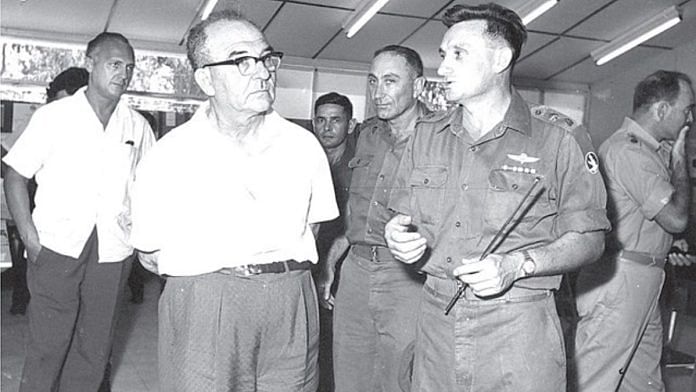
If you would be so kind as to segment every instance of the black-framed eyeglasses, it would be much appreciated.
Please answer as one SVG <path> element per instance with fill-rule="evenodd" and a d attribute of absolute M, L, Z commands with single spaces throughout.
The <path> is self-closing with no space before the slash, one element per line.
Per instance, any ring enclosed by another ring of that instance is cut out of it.
<path fill-rule="evenodd" d="M 254 71 L 258 62 L 262 62 L 265 68 L 270 72 L 276 71 L 280 66 L 284 53 L 282 52 L 275 51 L 266 54 L 260 57 L 248 56 L 244 56 L 234 59 L 225 60 L 223 61 L 206 64 L 201 67 L 202 68 L 225 65 L 236 65 L 238 68 L 241 74 L 247 76 L 253 74 Z"/>

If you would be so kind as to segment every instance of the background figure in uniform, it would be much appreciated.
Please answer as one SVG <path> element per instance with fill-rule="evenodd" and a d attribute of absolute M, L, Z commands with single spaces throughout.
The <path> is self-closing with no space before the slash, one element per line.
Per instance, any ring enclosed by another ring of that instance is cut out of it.
<path fill-rule="evenodd" d="M 563 273 L 595 260 L 601 253 L 609 224 L 605 211 L 606 193 L 587 132 L 571 119 L 544 106 L 529 106 L 510 83 L 510 75 L 526 37 L 526 30 L 517 13 L 493 3 L 477 6 L 454 6 L 446 11 L 444 19 L 448 29 L 439 48 L 442 60 L 437 73 L 444 78 L 446 98 L 459 104 L 451 110 L 422 119 L 405 154 L 395 181 L 389 207 L 400 213 L 387 224 L 385 237 L 396 258 L 410 264 L 425 257 L 426 280 L 421 301 L 413 373 L 413 391 L 488 391 L 565 392 L 566 378 L 563 336 L 553 297 Z M 488 252 L 485 251 L 509 217 L 515 215 L 503 235 Z M 458 282 L 466 289 L 447 315 L 445 309 L 458 290 Z M 528 192 L 525 204 L 514 214 Z"/>
<path fill-rule="evenodd" d="M 8 227 L 8 232 L 13 265 L 11 274 L 13 281 L 12 303 L 10 309 L 10 313 L 14 315 L 21 314 L 25 314 L 30 298 L 30 294 L 27 286 L 26 275 L 27 265 L 24 253 L 24 247 L 17 229 L 12 220 Z M 87 85 L 89 74 L 86 69 L 77 67 L 71 67 L 59 73 L 49 84 L 49 87 L 46 89 L 47 103 L 72 95 L 80 88 Z M 33 178 L 28 182 L 30 203 L 30 210 L 33 210 L 33 201 L 36 188 L 36 183 Z"/>
<path fill-rule="evenodd" d="M 27 281 L 31 296 L 29 310 L 29 337 L 20 391 L 95 391 L 99 388 L 111 350 L 119 298 L 128 275 L 133 249 L 128 242 L 130 227 L 129 191 L 137 164 L 155 140 L 146 120 L 120 100 L 131 79 L 134 66 L 134 51 L 125 37 L 117 33 L 101 33 L 87 44 L 88 85 L 70 96 L 43 106 L 34 113 L 27 127 L 4 159 L 9 167 L 5 187 L 9 206 L 28 255 Z M 37 185 L 34 211 L 31 215 L 27 183 L 35 174 Z"/>
<path fill-rule="evenodd" d="M 619 391 L 664 391 L 660 367 L 663 337 L 658 300 L 665 276 L 663 268 L 675 234 L 687 229 L 690 189 L 685 148 L 686 135 L 694 120 L 694 93 L 691 81 L 686 74 L 662 70 L 649 75 L 636 86 L 633 101 L 633 114 L 625 119 L 620 129 L 600 146 L 600 160 L 609 195 L 609 215 L 614 228 L 607 239 L 607 251 L 602 260 L 581 270 L 577 282 L 577 306 L 579 319 L 576 336 L 576 360 L 579 391 L 615 391 L 620 384 Z"/>
<path fill-rule="evenodd" d="M 314 107 L 313 130 L 328 157 L 334 188 L 340 216 L 332 221 L 321 223 L 317 237 L 317 248 L 319 256 L 318 268 L 313 271 L 315 275 L 319 274 L 319 269 L 327 260 L 328 252 L 336 238 L 345 235 L 346 229 L 348 192 L 351 176 L 351 171 L 348 164 L 355 154 L 355 141 L 354 132 L 356 125 L 356 121 L 353 117 L 353 107 L 349 99 L 345 96 L 334 92 L 320 96 L 315 102 Z M 320 324 L 319 368 L 320 374 L 319 391 L 334 391 L 332 349 L 333 311 L 323 306 L 319 308 Z M 337 287 L 339 278 L 337 274 L 330 291 L 333 295 Z M 336 269 L 339 268 L 342 259 L 338 261 Z"/>
<path fill-rule="evenodd" d="M 376 117 L 369 119 L 361 126 L 355 156 L 349 163 L 352 173 L 349 195 L 349 209 L 346 235 L 337 238 L 330 251 L 318 285 L 321 305 L 330 309 L 334 306 L 331 290 L 337 261 L 348 251 L 341 270 L 341 282 L 336 296 L 334 314 L 334 371 L 336 391 L 399 391 L 399 371 L 406 347 L 415 339 L 415 313 L 412 309 L 417 302 L 422 284 L 422 278 L 415 269 L 397 262 L 386 247 L 383 234 L 384 224 L 393 215 L 387 208 L 388 197 L 399 162 L 417 121 L 425 109 L 416 101 L 424 83 L 422 62 L 418 54 L 410 48 L 393 45 L 378 50 L 374 55 L 368 77 L 368 88 L 377 113 Z"/>
<path fill-rule="evenodd" d="M 273 50 L 260 30 L 246 19 L 230 10 L 214 13 L 191 29 L 187 39 L 187 49 L 196 82 L 208 98 L 190 120 L 164 135 L 138 170 L 133 201 L 133 243 L 140 251 L 140 261 L 150 269 L 169 276 L 159 303 L 159 373 L 161 391 L 315 391 L 317 387 L 317 361 L 319 332 L 317 300 L 310 269 L 318 260 L 313 232 L 317 223 L 332 220 L 338 216 L 327 158 L 313 134 L 281 117 L 273 109 L 277 73 L 283 54 Z"/>

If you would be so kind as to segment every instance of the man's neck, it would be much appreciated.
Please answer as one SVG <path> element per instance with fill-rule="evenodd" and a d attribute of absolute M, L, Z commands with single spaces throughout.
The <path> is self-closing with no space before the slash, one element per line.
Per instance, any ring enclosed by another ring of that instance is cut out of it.
<path fill-rule="evenodd" d="M 489 132 L 504 119 L 506 113 L 511 103 L 512 97 L 510 85 L 506 87 L 502 87 L 495 88 L 482 95 L 469 99 L 464 102 L 460 102 L 463 107 L 463 112 L 462 124 L 474 140 L 478 140 Z"/>
<path fill-rule="evenodd" d="M 211 99 L 209 108 L 206 114 L 209 119 L 220 133 L 224 134 L 234 139 L 243 145 L 255 143 L 259 137 L 258 130 L 264 122 L 265 117 L 265 113 L 241 113 L 237 112 L 233 113 L 228 109 L 216 104 L 217 103 Z"/>
<path fill-rule="evenodd" d="M 334 165 L 341 160 L 346 150 L 346 146 L 347 142 L 345 141 L 338 146 L 333 148 L 325 149 L 326 154 L 329 161 L 330 165 Z"/>
<path fill-rule="evenodd" d="M 94 89 L 90 89 L 89 86 L 85 92 L 86 98 L 105 130 L 110 118 L 118 104 L 119 100 L 115 100 L 103 97 L 97 94 Z"/>
<path fill-rule="evenodd" d="M 388 121 L 393 135 L 396 136 L 397 140 L 403 140 L 412 134 L 415 128 L 416 123 L 423 111 L 420 106 L 417 102 L 397 117 Z"/>

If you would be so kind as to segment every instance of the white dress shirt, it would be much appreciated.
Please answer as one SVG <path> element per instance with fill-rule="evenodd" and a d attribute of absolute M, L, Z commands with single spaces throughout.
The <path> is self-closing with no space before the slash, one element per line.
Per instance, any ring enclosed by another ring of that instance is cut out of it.
<path fill-rule="evenodd" d="M 25 130 L 3 160 L 25 178 L 36 176 L 37 188 L 33 220 L 38 232 L 41 245 L 61 254 L 77 258 L 80 254 L 95 225 L 97 229 L 99 262 L 114 262 L 121 261 L 132 253 L 133 249 L 129 242 L 130 220 L 129 189 L 132 183 L 136 165 L 145 152 L 151 147 L 155 140 L 149 125 L 141 115 L 129 108 L 124 101 L 118 103 L 105 129 L 87 100 L 84 87 L 73 95 L 43 106 L 35 112 Z"/>

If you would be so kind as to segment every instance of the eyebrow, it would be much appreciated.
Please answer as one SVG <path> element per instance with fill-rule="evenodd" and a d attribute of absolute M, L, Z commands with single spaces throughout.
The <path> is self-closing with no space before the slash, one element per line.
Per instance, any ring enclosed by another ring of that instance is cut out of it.
<path fill-rule="evenodd" d="M 401 77 L 401 76 L 395 73 L 388 73 L 382 76 L 385 77 L 391 77 L 400 79 Z M 378 79 L 380 78 L 375 75 L 376 74 L 370 73 L 368 74 L 368 78 L 372 77 L 373 78 Z"/>
<path fill-rule="evenodd" d="M 234 51 L 233 51 L 228 54 L 228 58 L 233 58 L 234 56 L 243 55 L 247 55 L 250 53 L 246 50 L 244 50 L 238 51 L 240 50 L 236 50 Z M 269 45 L 264 48 L 261 52 L 262 53 L 266 53 L 271 52 L 273 51 L 273 47 Z"/>

